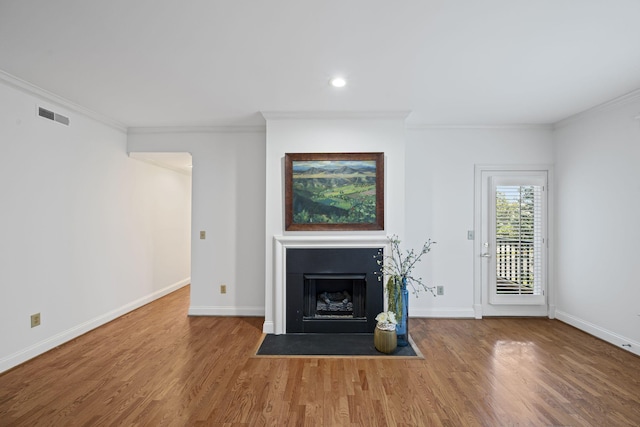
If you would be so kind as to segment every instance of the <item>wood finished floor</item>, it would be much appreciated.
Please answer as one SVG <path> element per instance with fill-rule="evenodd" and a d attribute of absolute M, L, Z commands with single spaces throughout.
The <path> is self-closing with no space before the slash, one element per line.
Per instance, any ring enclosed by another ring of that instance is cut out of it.
<path fill-rule="evenodd" d="M 495 319 L 473 320 L 411 319 L 411 335 L 426 359 L 406 360 L 347 358 L 252 358 L 261 336 L 262 318 L 188 317 L 188 286 L 1 375 L 0 373 L 0 426 L 261 426 L 565 426 L 640 426 L 640 358 L 557 321 L 545 319 Z"/>

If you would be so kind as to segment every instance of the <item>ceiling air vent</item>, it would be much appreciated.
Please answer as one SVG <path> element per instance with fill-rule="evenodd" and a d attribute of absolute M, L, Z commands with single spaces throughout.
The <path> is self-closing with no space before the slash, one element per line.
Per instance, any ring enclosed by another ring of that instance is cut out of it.
<path fill-rule="evenodd" d="M 41 117 L 58 122 L 67 126 L 69 125 L 69 118 L 65 116 L 56 113 L 41 107 L 39 107 L 38 110 L 38 115 Z"/>

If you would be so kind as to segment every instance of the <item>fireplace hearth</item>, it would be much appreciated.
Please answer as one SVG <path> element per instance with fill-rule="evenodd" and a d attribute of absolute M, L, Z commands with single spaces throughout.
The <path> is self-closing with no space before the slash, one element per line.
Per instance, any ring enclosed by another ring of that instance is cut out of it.
<path fill-rule="evenodd" d="M 379 253 L 379 248 L 304 248 L 300 249 L 287 249 L 286 276 L 286 333 L 372 333 L 375 327 L 375 317 L 383 308 L 383 293 L 382 286 L 374 272 L 379 269 L 375 258 Z"/>

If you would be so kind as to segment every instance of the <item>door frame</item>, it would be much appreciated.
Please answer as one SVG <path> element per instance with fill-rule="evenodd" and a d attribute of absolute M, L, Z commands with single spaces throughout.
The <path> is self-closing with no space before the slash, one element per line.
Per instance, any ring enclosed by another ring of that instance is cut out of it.
<path fill-rule="evenodd" d="M 482 224 L 482 172 L 500 172 L 504 171 L 517 172 L 543 171 L 547 173 L 547 242 L 548 246 L 547 257 L 547 316 L 551 319 L 555 318 L 555 287 L 554 248 L 555 244 L 554 221 L 554 175 L 553 166 L 549 164 L 517 164 L 491 165 L 475 164 L 474 169 L 474 238 L 473 265 L 474 277 L 473 281 L 474 287 L 473 306 L 475 319 L 483 318 L 482 289 L 482 264 L 483 258 L 480 256 L 482 252 L 482 240 L 481 236 Z"/>

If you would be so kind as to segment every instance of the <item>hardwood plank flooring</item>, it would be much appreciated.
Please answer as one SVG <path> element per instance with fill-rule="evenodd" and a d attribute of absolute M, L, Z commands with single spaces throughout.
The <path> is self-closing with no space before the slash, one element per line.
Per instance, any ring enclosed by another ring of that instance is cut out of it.
<path fill-rule="evenodd" d="M 263 318 L 187 317 L 189 290 L 188 286 L 0 375 L 0 426 L 364 426 L 640 426 L 640 358 L 557 321 L 545 319 L 491 318 L 480 320 L 440 319 L 410 319 L 410 333 L 426 359 L 302 358 L 253 358 L 260 337 Z"/>

